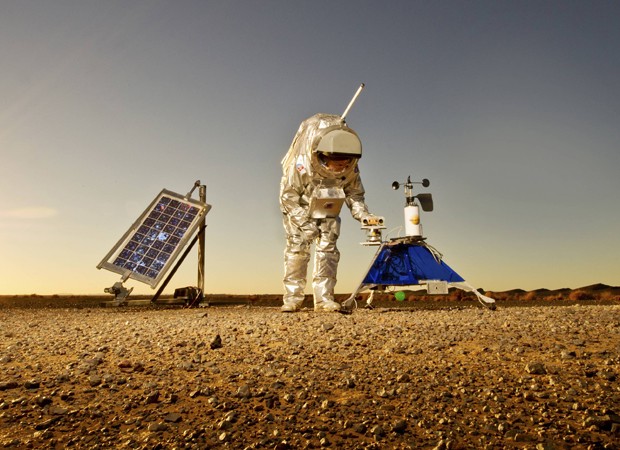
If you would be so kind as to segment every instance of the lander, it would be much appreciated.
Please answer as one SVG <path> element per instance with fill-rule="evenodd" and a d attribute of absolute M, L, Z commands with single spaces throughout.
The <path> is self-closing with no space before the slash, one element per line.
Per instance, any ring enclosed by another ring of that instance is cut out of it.
<path fill-rule="evenodd" d="M 392 187 L 395 191 L 403 186 L 406 199 L 404 210 L 405 236 L 382 241 L 381 230 L 385 228 L 383 218 L 378 218 L 372 223 L 362 223 L 362 227 L 367 233 L 367 240 L 361 245 L 379 246 L 366 274 L 357 288 L 348 299 L 343 302 L 343 309 L 350 310 L 357 304 L 356 297 L 365 290 L 370 290 L 370 295 L 367 300 L 367 305 L 371 307 L 375 292 L 384 291 L 391 287 L 399 287 L 426 288 L 429 294 L 447 294 L 450 287 L 456 288 L 473 293 L 482 305 L 492 310 L 496 308 L 495 300 L 482 294 L 445 263 L 442 254 L 426 242 L 422 229 L 420 218 L 420 210 L 433 211 L 433 202 L 431 193 L 413 194 L 413 184 L 420 184 L 424 187 L 431 185 L 428 179 L 412 183 L 410 175 L 405 183 L 393 182 Z"/>

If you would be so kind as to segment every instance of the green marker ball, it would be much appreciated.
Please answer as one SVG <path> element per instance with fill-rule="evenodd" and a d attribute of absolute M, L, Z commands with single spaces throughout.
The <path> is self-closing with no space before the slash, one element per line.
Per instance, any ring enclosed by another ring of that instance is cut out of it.
<path fill-rule="evenodd" d="M 395 293 L 395 299 L 398 301 L 404 301 L 406 296 L 405 297 L 405 293 L 403 291 L 399 291 Z"/>

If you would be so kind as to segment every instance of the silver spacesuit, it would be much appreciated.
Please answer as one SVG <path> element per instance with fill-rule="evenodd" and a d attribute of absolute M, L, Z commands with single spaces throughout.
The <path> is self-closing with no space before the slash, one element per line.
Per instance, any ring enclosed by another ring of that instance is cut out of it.
<path fill-rule="evenodd" d="M 343 203 L 347 204 L 353 217 L 359 221 L 372 217 L 369 213 L 364 198 L 365 193 L 356 163 L 361 156 L 361 141 L 355 132 L 347 126 L 341 116 L 326 114 L 317 114 L 302 122 L 285 157 L 282 161 L 283 175 L 280 187 L 280 206 L 283 213 L 283 223 L 287 238 L 284 256 L 284 292 L 282 312 L 292 312 L 298 310 L 303 302 L 311 244 L 315 241 L 315 251 L 313 279 L 314 310 L 335 311 L 340 310 L 340 304 L 334 300 L 334 290 L 340 253 L 336 245 L 340 232 L 340 210 Z"/>

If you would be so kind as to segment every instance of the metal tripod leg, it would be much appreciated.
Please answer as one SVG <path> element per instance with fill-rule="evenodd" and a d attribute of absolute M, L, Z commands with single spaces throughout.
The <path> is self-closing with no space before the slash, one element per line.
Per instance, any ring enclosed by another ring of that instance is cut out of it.
<path fill-rule="evenodd" d="M 374 287 L 374 284 L 367 284 L 363 281 L 366 277 L 368 273 L 373 266 L 379 254 L 386 244 L 386 242 L 382 242 L 377 251 L 372 259 L 370 264 L 362 279 L 362 280 L 356 289 L 347 300 L 342 303 L 342 308 L 346 310 L 351 310 L 355 307 L 357 307 L 356 296 L 364 290 L 370 287 Z M 373 299 L 372 298 L 372 293 L 369 300 Z"/>
<path fill-rule="evenodd" d="M 478 290 L 468 283 L 464 281 L 462 282 L 455 282 L 447 283 L 451 286 L 458 288 L 467 292 L 473 292 L 476 296 L 479 302 L 484 306 L 491 310 L 496 310 L 496 305 L 495 300 L 478 292 Z"/>
<path fill-rule="evenodd" d="M 158 300 L 161 294 L 168 284 L 193 247 L 199 239 L 199 236 L 205 232 L 206 225 L 202 225 L 199 230 L 190 243 L 170 273 L 166 278 L 158 290 L 152 298 L 150 302 L 154 303 Z"/>

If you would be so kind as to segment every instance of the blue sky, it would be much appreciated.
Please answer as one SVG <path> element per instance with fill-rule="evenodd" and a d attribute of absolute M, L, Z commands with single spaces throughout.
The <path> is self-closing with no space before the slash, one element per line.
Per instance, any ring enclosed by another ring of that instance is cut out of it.
<path fill-rule="evenodd" d="M 620 4 L 612 1 L 389 1 L 140 1 L 0 1 L 0 250 L 0 294 L 100 294 L 120 277 L 95 266 L 162 188 L 185 194 L 197 179 L 207 185 L 207 200 L 213 207 L 207 218 L 206 292 L 239 294 L 280 293 L 284 237 L 278 205 L 280 163 L 301 120 L 318 112 L 340 114 L 361 82 L 367 85 L 346 120 L 362 139 L 364 152 L 360 167 L 371 211 L 386 218 L 389 237 L 396 237 L 402 224 L 403 193 L 390 189 L 393 180 L 430 178 L 435 210 L 422 216 L 427 241 L 443 254 L 446 262 L 473 285 L 489 290 L 579 287 L 595 283 L 620 285 L 620 214 L 618 206 L 620 154 Z M 359 245 L 365 234 L 344 210 L 338 292 L 351 292 L 364 274 L 375 250 Z M 196 284 L 196 262 L 191 254 L 168 288 Z M 153 293 L 149 286 L 129 280 L 136 292 Z"/>

